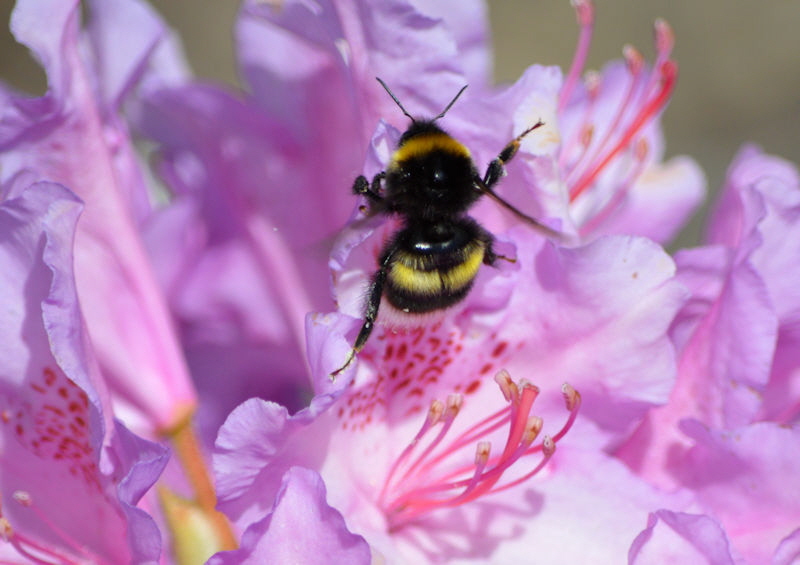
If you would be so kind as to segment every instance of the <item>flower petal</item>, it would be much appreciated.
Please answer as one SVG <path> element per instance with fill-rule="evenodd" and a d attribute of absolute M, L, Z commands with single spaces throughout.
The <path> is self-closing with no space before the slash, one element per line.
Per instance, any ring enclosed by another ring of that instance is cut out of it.
<path fill-rule="evenodd" d="M 679 270 L 678 278 L 693 295 L 673 324 L 672 333 L 680 350 L 679 377 L 668 404 L 655 409 L 648 415 L 645 423 L 617 454 L 646 477 L 664 486 L 673 486 L 672 469 L 690 444 L 677 425 L 683 418 L 696 418 L 711 426 L 727 429 L 752 421 L 761 403 L 758 392 L 766 386 L 775 345 L 777 321 L 769 301 L 764 283 L 748 262 L 735 264 L 734 252 L 717 246 L 679 252 L 676 256 Z"/>
<path fill-rule="evenodd" d="M 702 201 L 705 195 L 705 177 L 699 165 L 692 159 L 681 155 L 663 163 L 656 162 L 646 168 L 629 191 L 627 200 L 602 227 L 603 233 L 623 233 L 641 235 L 662 243 L 669 242 L 679 231 Z"/>
<path fill-rule="evenodd" d="M 800 410 L 797 392 L 800 385 L 800 298 L 800 289 L 791 282 L 800 277 L 800 262 L 796 261 L 800 253 L 800 176 L 795 166 L 786 161 L 764 153 L 754 146 L 744 146 L 730 167 L 726 184 L 709 228 L 710 239 L 741 250 L 763 281 L 770 306 L 777 317 L 778 335 L 769 383 L 763 393 L 763 402 L 759 416 L 764 419 L 791 420 Z"/>
<path fill-rule="evenodd" d="M 767 563 L 782 540 L 797 529 L 800 512 L 800 487 L 796 481 L 787 480 L 793 469 L 800 469 L 800 429 L 781 426 L 770 422 L 762 422 L 728 432 L 712 431 L 696 421 L 685 421 L 681 428 L 695 443 L 685 458 L 674 470 L 682 485 L 692 489 L 705 508 L 720 520 L 730 534 L 734 546 L 750 563 Z"/>
<path fill-rule="evenodd" d="M 341 513 L 327 504 L 325 484 L 317 473 L 300 467 L 292 467 L 285 473 L 271 510 L 263 519 L 251 525 L 243 535 L 241 549 L 217 554 L 209 560 L 208 565 L 232 565 L 248 563 L 301 563 L 311 565 L 315 564 L 340 563 L 368 565 L 371 561 L 370 548 L 361 536 L 355 535 L 348 530 Z"/>
<path fill-rule="evenodd" d="M 159 17 L 154 9 L 146 3 L 127 0 L 95 0 L 90 3 L 91 18 L 86 29 L 95 55 L 95 68 L 102 99 L 109 108 L 118 108 L 125 98 L 145 74 L 150 88 L 154 88 L 157 82 L 161 85 L 184 81 L 188 78 L 188 68 L 169 29 Z M 127 33 L 119 33 L 124 28 Z"/>
<path fill-rule="evenodd" d="M 800 557 L 800 529 L 797 529 L 784 539 L 778 547 L 773 558 L 772 565 L 794 565 Z"/>
<path fill-rule="evenodd" d="M 235 409 L 220 430 L 215 447 L 213 463 L 220 509 L 237 522 L 246 524 L 263 517 L 263 510 L 250 506 L 256 494 L 259 500 L 272 501 L 279 490 L 281 477 L 286 470 L 296 465 L 317 469 L 326 456 L 327 433 L 323 424 L 310 431 L 306 430 L 325 408 L 327 403 L 324 396 L 309 407 L 291 417 L 283 406 L 257 399 L 250 399 Z M 255 518 L 252 514 L 242 517 L 242 512 L 249 510 L 258 512 Z"/>
<path fill-rule="evenodd" d="M 731 555 L 730 545 L 724 531 L 717 522 L 708 516 L 660 510 L 650 515 L 647 527 L 634 541 L 629 554 L 628 565 L 642 565 L 670 563 L 685 563 L 715 565 L 734 565 L 740 562 Z"/>
<path fill-rule="evenodd" d="M 98 93 L 92 77 L 92 58 L 82 51 L 78 3 L 25 0 L 17 4 L 11 24 L 19 40 L 29 46 L 44 65 L 51 91 L 37 104 L 23 102 L 38 111 L 28 111 L 22 121 L 11 106 L 13 128 L 0 143 L 0 173 L 5 181 L 23 172 L 39 180 L 57 181 L 77 193 L 86 203 L 76 234 L 75 270 L 83 313 L 89 322 L 88 330 L 103 372 L 120 404 L 135 412 L 130 418 L 139 418 L 150 430 L 168 427 L 185 416 L 194 403 L 194 394 L 162 297 L 151 272 L 135 223 L 145 189 L 127 132 Z"/>
<path fill-rule="evenodd" d="M 0 205 L 0 302 L 0 327 L 2 331 L 0 363 L 0 437 L 3 517 L 8 520 L 13 541 L 20 547 L 36 544 L 43 553 L 75 555 L 75 560 L 106 562 L 154 561 L 160 554 L 160 535 L 151 517 L 134 506 L 144 492 L 151 487 L 166 463 L 165 449 L 132 437 L 126 430 L 113 424 L 110 406 L 85 334 L 72 272 L 72 246 L 80 205 L 76 196 L 57 184 L 38 182 Z"/>
<path fill-rule="evenodd" d="M 153 486 L 165 468 L 169 458 L 169 452 L 166 447 L 140 438 L 129 431 L 121 424 L 117 422 L 115 427 L 114 450 L 119 460 L 120 474 L 126 473 L 119 482 L 118 493 L 121 506 L 127 520 L 127 538 L 132 550 L 131 563 L 142 563 L 158 559 L 161 551 L 161 534 L 155 520 L 141 508 L 137 507 L 137 503 Z"/>
<path fill-rule="evenodd" d="M 671 321 L 686 297 L 684 288 L 674 280 L 675 266 L 671 259 L 659 246 L 644 238 L 608 236 L 581 248 L 565 249 L 551 245 L 531 246 L 526 237 L 517 237 L 520 281 L 508 310 L 513 316 L 499 329 L 498 338 L 514 343 L 521 340 L 524 344 L 507 366 L 512 374 L 533 374 L 532 381 L 558 384 L 565 381 L 581 392 L 583 399 L 581 415 L 592 419 L 613 435 L 625 432 L 651 406 L 665 402 L 673 385 L 676 371 L 673 347 L 667 333 Z"/>

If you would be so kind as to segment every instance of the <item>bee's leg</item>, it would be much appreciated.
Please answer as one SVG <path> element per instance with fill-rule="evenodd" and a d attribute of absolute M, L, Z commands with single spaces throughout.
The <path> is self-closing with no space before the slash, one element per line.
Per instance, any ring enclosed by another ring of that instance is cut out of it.
<path fill-rule="evenodd" d="M 383 172 L 380 172 L 374 176 L 371 183 L 368 182 L 366 177 L 362 175 L 358 176 L 355 180 L 352 189 L 354 194 L 367 196 L 372 201 L 381 201 L 384 199 L 381 195 L 381 183 L 387 173 Z"/>
<path fill-rule="evenodd" d="M 512 263 L 517 262 L 515 258 L 497 254 L 494 249 L 494 237 L 487 231 L 482 229 L 478 234 L 478 238 L 484 243 L 484 250 L 483 264 L 490 266 L 494 266 L 497 260 L 504 260 Z"/>
<path fill-rule="evenodd" d="M 524 213 L 495 193 L 493 188 L 505 174 L 504 165 L 510 161 L 517 153 L 522 139 L 529 133 L 542 126 L 543 122 L 539 121 L 513 139 L 488 166 L 483 179 L 476 175 L 474 179 L 474 186 L 479 192 L 488 196 L 503 207 L 544 235 L 556 239 L 563 239 L 563 234 L 543 224 L 536 219 Z"/>
<path fill-rule="evenodd" d="M 485 253 L 484 259 L 483 263 L 490 266 L 494 266 L 497 260 L 503 260 L 512 263 L 516 263 L 516 258 L 497 254 L 492 249 L 488 249 Z"/>
<path fill-rule="evenodd" d="M 497 255 L 493 248 L 493 238 L 489 236 L 491 239 L 487 240 L 484 238 L 480 238 L 484 241 L 485 247 L 483 262 L 485 265 L 492 266 L 496 263 L 497 259 L 501 257 Z"/>
<path fill-rule="evenodd" d="M 368 297 L 364 317 L 364 322 L 357 336 L 353 346 L 345 362 L 341 367 L 330 373 L 331 380 L 334 380 L 338 374 L 348 367 L 355 357 L 364 347 L 373 330 L 378 313 L 388 269 L 394 250 L 392 247 L 385 255 L 381 263 L 379 270 L 374 275 L 368 291 Z"/>
<path fill-rule="evenodd" d="M 519 149 L 521 141 L 525 136 L 534 130 L 544 125 L 543 121 L 540 121 L 524 131 L 508 143 L 494 160 L 489 165 L 483 179 L 483 184 L 485 188 L 489 190 L 501 179 L 505 172 L 504 165 L 510 161 L 516 154 Z"/>
<path fill-rule="evenodd" d="M 493 235 L 489 232 L 478 225 L 478 231 L 476 234 L 477 239 L 483 243 L 484 251 L 483 264 L 490 266 L 494 266 L 497 260 L 501 259 L 513 262 L 516 260 L 497 254 L 494 248 L 494 244 L 495 240 Z"/>

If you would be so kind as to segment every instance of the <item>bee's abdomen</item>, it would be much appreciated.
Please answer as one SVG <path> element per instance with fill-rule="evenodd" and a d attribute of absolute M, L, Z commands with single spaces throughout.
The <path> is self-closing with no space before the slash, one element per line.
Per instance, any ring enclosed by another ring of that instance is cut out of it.
<path fill-rule="evenodd" d="M 444 253 L 427 254 L 407 249 L 400 249 L 395 253 L 388 271 L 385 289 L 385 297 L 392 306 L 402 311 L 412 313 L 425 313 L 449 307 L 461 301 L 469 291 L 484 259 L 486 248 L 485 242 L 475 239 L 462 246 Z"/>

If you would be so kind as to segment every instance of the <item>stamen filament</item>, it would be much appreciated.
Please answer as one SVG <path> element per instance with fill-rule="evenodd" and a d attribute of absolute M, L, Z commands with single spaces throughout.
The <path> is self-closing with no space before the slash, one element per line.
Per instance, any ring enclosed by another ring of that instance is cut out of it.
<path fill-rule="evenodd" d="M 661 65 L 660 72 L 661 79 L 660 88 L 655 96 L 645 105 L 641 109 L 619 140 L 604 156 L 599 163 L 590 169 L 570 190 L 570 201 L 573 202 L 592 184 L 607 165 L 620 151 L 628 146 L 632 137 L 651 119 L 663 108 L 673 91 L 677 74 L 677 64 L 673 61 L 667 61 Z"/>
<path fill-rule="evenodd" d="M 579 229 L 579 234 L 583 237 L 595 230 L 616 211 L 646 167 L 647 143 L 645 139 L 639 139 L 636 145 L 635 158 L 635 164 L 628 173 L 624 180 L 620 182 L 618 187 L 609 200 L 584 223 Z"/>
<path fill-rule="evenodd" d="M 555 441 L 546 436 L 542 446 L 552 444 L 552 448 L 548 449 L 543 449 L 544 456 L 537 466 L 532 470 L 524 475 L 508 483 L 496 488 L 491 491 L 492 494 L 512 488 L 521 484 L 537 474 L 545 467 L 555 452 Z"/>
<path fill-rule="evenodd" d="M 429 429 L 439 421 L 444 410 L 444 406 L 441 401 L 434 399 L 432 402 L 423 425 L 413 439 L 405 448 L 394 462 L 390 469 L 379 496 L 380 502 L 384 499 L 387 489 L 392 482 L 397 471 L 400 466 L 410 455 L 412 451 L 418 444 L 421 438 L 426 434 Z"/>
<path fill-rule="evenodd" d="M 564 142 L 558 158 L 560 169 L 565 170 L 584 160 L 594 137 L 594 126 L 591 122 L 591 118 L 594 114 L 601 84 L 601 76 L 595 72 L 587 72 L 584 81 L 587 97 L 587 101 L 584 106 L 582 118 L 579 122 L 582 126 L 575 129 L 569 140 Z M 575 156 L 571 155 L 576 145 L 579 145 L 579 154 Z"/>
<path fill-rule="evenodd" d="M 582 401 L 580 393 L 567 383 L 562 386 L 562 391 L 569 414 L 568 420 L 556 434 L 552 436 L 553 443 L 556 443 L 562 439 L 571 428 L 577 417 Z"/>
<path fill-rule="evenodd" d="M 470 427 L 459 435 L 451 445 L 449 452 L 455 451 L 475 441 L 480 437 L 485 437 L 507 423 L 511 417 L 508 408 L 504 407 Z M 506 370 L 502 369 L 496 374 L 494 378 L 507 402 L 514 402 L 518 396 L 519 390 Z M 440 462 L 449 455 L 448 451 L 431 458 L 422 471 L 426 471 Z M 493 420 L 498 420 L 493 424 L 489 424 Z"/>
<path fill-rule="evenodd" d="M 584 163 L 583 167 L 575 167 L 570 171 L 566 181 L 568 186 L 572 186 L 570 197 L 573 200 L 574 182 L 575 178 L 585 175 L 587 170 L 592 170 L 603 149 L 609 146 L 613 138 L 622 128 L 625 115 L 635 108 L 634 98 L 637 93 L 643 93 L 644 97 L 650 88 L 642 88 L 642 79 L 643 57 L 631 46 L 626 46 L 624 53 L 630 76 L 630 81 L 623 100 L 617 107 L 614 116 L 605 129 L 605 133 L 600 141 L 594 144 L 594 150 L 590 157 L 583 156 L 577 163 Z"/>
<path fill-rule="evenodd" d="M 89 551 L 86 547 L 78 543 L 73 539 L 60 527 L 35 505 L 28 492 L 21 491 L 17 491 L 12 494 L 12 498 L 21 505 L 28 509 L 33 514 L 55 534 L 68 548 L 72 550 L 78 555 L 85 557 L 93 562 L 101 562 L 98 556 Z"/>
<path fill-rule="evenodd" d="M 29 559 L 38 565 L 68 565 L 78 563 L 72 558 L 64 554 L 57 552 L 53 548 L 29 538 L 21 536 L 14 532 L 9 538 L 8 541 L 16 550 L 21 555 Z M 52 557 L 55 561 L 45 561 L 40 555 Z M 32 553 L 31 550 L 32 550 L 38 553 Z"/>
<path fill-rule="evenodd" d="M 406 476 L 414 475 L 418 468 L 423 462 L 428 454 L 432 452 L 440 443 L 450 429 L 460 408 L 462 396 L 458 395 L 452 395 L 448 399 L 448 407 L 449 409 L 451 399 L 457 396 L 459 398 L 458 403 L 458 409 L 454 410 L 447 410 L 445 416 L 442 420 L 442 427 L 437 435 L 424 452 L 420 454 L 416 460 L 412 463 L 406 471 Z"/>
<path fill-rule="evenodd" d="M 487 464 L 490 448 L 488 442 L 481 442 L 476 450 L 475 463 L 475 470 L 471 479 L 459 481 L 455 483 L 439 484 L 429 488 L 412 491 L 408 493 L 404 500 L 408 500 L 417 495 L 424 495 L 442 491 L 453 490 L 463 486 L 467 488 L 459 495 L 451 498 L 425 500 L 415 504 L 412 511 L 407 511 L 402 523 L 407 523 L 417 516 L 436 508 L 456 506 L 470 501 L 472 496 L 483 479 L 483 471 Z M 405 510 L 406 503 L 398 500 L 393 505 L 399 512 Z M 396 528 L 399 524 L 395 521 L 392 526 Z"/>
<path fill-rule="evenodd" d="M 593 33 L 594 15 L 594 8 L 593 3 L 589 0 L 574 0 L 573 5 L 576 11 L 579 27 L 579 35 L 577 47 L 569 70 L 563 86 L 559 95 L 557 110 L 558 112 L 562 111 L 564 107 L 569 100 L 580 75 L 583 71 L 588 55 Z"/>
<path fill-rule="evenodd" d="M 521 387 L 522 391 L 519 404 L 516 409 L 512 403 L 512 425 L 502 457 L 504 458 L 509 456 L 520 442 L 525 430 L 525 425 L 527 422 L 527 417 L 539 392 L 538 388 L 526 383 Z M 521 418 L 520 414 L 524 416 L 524 423 Z"/>
<path fill-rule="evenodd" d="M 513 383 L 506 372 L 500 372 L 495 379 L 508 404 L 504 410 L 492 414 L 456 437 L 453 442 L 445 443 L 445 439 L 460 411 L 463 397 L 456 395 L 449 397 L 446 410 L 440 402 L 434 402 L 421 428 L 391 467 L 380 494 L 379 503 L 385 510 L 390 529 L 394 530 L 422 515 L 438 508 L 452 507 L 468 503 L 488 494 L 501 491 L 521 483 L 539 472 L 554 453 L 556 440 L 563 437 L 574 421 L 580 402 L 580 396 L 568 385 L 564 385 L 563 392 L 570 415 L 564 427 L 552 438 L 546 436 L 542 442 L 535 444 L 543 425 L 542 418 L 529 415 L 540 390 L 528 382 Z M 541 452 L 543 457 L 532 469 L 504 484 L 500 483 L 506 473 L 522 459 Z M 492 456 L 488 437 L 502 425 L 509 426 L 504 448 L 500 454 Z M 464 449 L 472 440 L 478 440 L 471 463 L 456 463 Z M 441 426 L 432 440 L 420 449 L 421 441 L 436 425 Z M 416 457 L 412 463 L 408 464 L 410 457 Z"/>
<path fill-rule="evenodd" d="M 498 415 L 504 417 L 496 422 L 496 423 L 481 430 L 475 429 L 470 436 L 461 435 L 451 444 L 451 448 L 446 452 L 438 454 L 429 461 L 421 470 L 421 472 L 427 471 L 441 462 L 445 459 L 453 452 L 467 445 L 472 443 L 481 437 L 486 437 L 509 422 L 511 416 L 508 413 L 508 408 L 504 412 Z"/>

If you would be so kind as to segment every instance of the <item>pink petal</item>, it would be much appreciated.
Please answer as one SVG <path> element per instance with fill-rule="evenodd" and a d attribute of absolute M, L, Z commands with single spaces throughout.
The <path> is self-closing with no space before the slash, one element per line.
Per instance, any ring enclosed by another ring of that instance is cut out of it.
<path fill-rule="evenodd" d="M 800 512 L 800 484 L 790 479 L 800 466 L 800 431 L 768 422 L 760 422 L 728 433 L 710 430 L 695 421 L 686 421 L 681 428 L 695 443 L 676 472 L 682 484 L 694 491 L 705 508 L 723 524 L 734 546 L 750 563 L 767 563 L 780 542 L 797 529 Z"/>
<path fill-rule="evenodd" d="M 327 456 L 325 446 L 329 432 L 324 424 L 308 429 L 331 402 L 324 395 L 313 401 L 309 407 L 291 417 L 283 406 L 257 399 L 246 401 L 232 412 L 221 429 L 216 442 L 213 463 L 220 509 L 239 523 L 247 524 L 263 517 L 263 511 L 250 507 L 254 497 L 266 501 L 272 501 L 279 489 L 280 478 L 286 470 L 295 465 L 317 469 Z M 255 514 L 241 515 L 248 509 Z"/>
<path fill-rule="evenodd" d="M 548 245 L 532 249 L 520 236 L 518 257 L 521 264 L 520 281 L 508 310 L 513 314 L 498 334 L 512 343 L 522 340 L 524 346 L 507 365 L 511 374 L 531 374 L 530 379 L 539 384 L 568 382 L 580 392 L 584 400 L 580 415 L 590 418 L 612 434 L 623 433 L 653 405 L 665 402 L 673 384 L 676 371 L 674 353 L 667 331 L 677 310 L 685 300 L 685 290 L 674 279 L 674 263 L 659 246 L 643 238 L 606 237 L 580 248 L 566 249 Z"/>
<path fill-rule="evenodd" d="M 12 26 L 18 39 L 32 48 L 47 72 L 50 90 L 38 112 L 28 112 L 24 120 L 16 122 L 0 160 L 2 173 L 6 178 L 24 171 L 36 178 L 59 182 L 75 191 L 87 203 L 77 230 L 75 258 L 78 288 L 91 339 L 104 373 L 121 404 L 136 411 L 136 417 L 145 419 L 150 429 L 168 427 L 187 414 L 195 402 L 194 392 L 174 336 L 169 316 L 140 241 L 134 215 L 139 208 L 144 186 L 137 166 L 131 162 L 132 152 L 126 131 L 106 113 L 110 110 L 98 95 L 91 80 L 91 62 L 80 50 L 79 12 L 77 2 L 49 2 L 45 0 L 27 0 L 16 5 Z M 33 143 L 19 143 L 22 134 L 29 135 Z"/>
<path fill-rule="evenodd" d="M 326 487 L 317 473 L 300 467 L 293 467 L 285 473 L 271 510 L 262 520 L 251 525 L 243 535 L 241 549 L 217 554 L 208 561 L 209 565 L 231 565 L 249 563 L 299 563 L 311 565 L 316 564 L 340 563 L 368 565 L 371 561 L 370 548 L 361 536 L 355 535 L 349 531 L 340 512 L 326 503 Z"/>
<path fill-rule="evenodd" d="M 674 158 L 663 163 L 654 163 L 645 170 L 628 193 L 628 199 L 607 223 L 603 224 L 603 233 L 626 233 L 644 236 L 663 243 L 669 242 L 679 231 L 702 201 L 705 195 L 705 177 L 698 164 L 690 158 L 684 156 Z"/>
<path fill-rule="evenodd" d="M 110 407 L 85 335 L 72 272 L 72 249 L 76 223 L 81 207 L 74 195 L 59 185 L 41 182 L 4 201 L 0 207 L 1 259 L 0 296 L 5 303 L 0 309 L 0 325 L 3 329 L 0 410 L 2 414 L 2 433 L 3 517 L 10 522 L 15 542 L 21 547 L 35 542 L 54 554 L 69 555 L 81 560 L 120 562 L 157 560 L 160 550 L 160 535 L 153 519 L 135 506 L 142 494 L 151 487 L 167 462 L 164 448 L 132 436 L 127 430 L 113 423 Z"/>
<path fill-rule="evenodd" d="M 638 535 L 631 547 L 628 561 L 629 565 L 659 565 L 667 563 L 683 563 L 715 565 L 734 565 L 741 562 L 733 557 L 724 531 L 717 522 L 707 516 L 660 510 L 649 515 L 647 528 Z"/>
<path fill-rule="evenodd" d="M 759 407 L 760 400 L 756 392 L 766 385 L 775 344 L 776 322 L 763 282 L 749 263 L 732 264 L 733 252 L 716 246 L 680 252 L 676 257 L 679 267 L 678 280 L 686 285 L 693 297 L 674 321 L 673 332 L 680 349 L 679 378 L 667 405 L 653 410 L 647 417 L 646 422 L 617 454 L 645 476 L 665 486 L 674 485 L 673 471 L 690 443 L 677 426 L 682 419 L 692 417 L 716 427 L 731 428 L 751 421 Z"/>
<path fill-rule="evenodd" d="M 784 539 L 781 542 L 777 549 L 773 558 L 772 565 L 794 565 L 800 557 L 800 529 L 797 529 Z"/>

